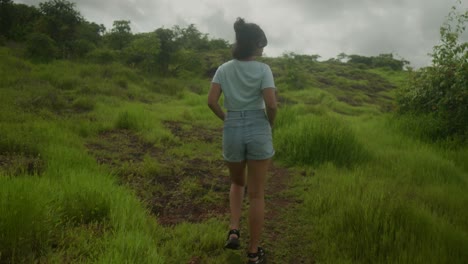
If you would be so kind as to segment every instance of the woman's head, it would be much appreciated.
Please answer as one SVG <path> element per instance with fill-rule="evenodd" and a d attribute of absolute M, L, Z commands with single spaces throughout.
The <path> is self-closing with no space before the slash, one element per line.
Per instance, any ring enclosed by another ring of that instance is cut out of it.
<path fill-rule="evenodd" d="M 267 39 L 262 29 L 257 25 L 253 23 L 246 23 L 243 18 L 238 18 L 234 24 L 234 28 L 236 36 L 236 42 L 232 54 L 235 59 L 245 59 L 255 55 L 257 55 L 258 51 L 263 49 L 267 44 Z"/>

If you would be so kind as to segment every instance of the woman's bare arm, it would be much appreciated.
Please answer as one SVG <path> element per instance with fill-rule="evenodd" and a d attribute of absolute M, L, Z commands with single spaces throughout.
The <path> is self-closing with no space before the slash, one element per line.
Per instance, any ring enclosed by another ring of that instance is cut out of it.
<path fill-rule="evenodd" d="M 221 95 L 222 91 L 221 89 L 221 85 L 217 83 L 211 83 L 211 87 L 208 96 L 208 105 L 209 107 L 217 117 L 224 121 L 225 117 L 225 113 L 224 112 L 219 104 L 219 99 Z"/>
<path fill-rule="evenodd" d="M 267 116 L 271 127 L 273 127 L 275 118 L 276 116 L 277 109 L 276 90 L 275 88 L 267 88 L 263 89 L 263 96 L 265 103 Z"/>

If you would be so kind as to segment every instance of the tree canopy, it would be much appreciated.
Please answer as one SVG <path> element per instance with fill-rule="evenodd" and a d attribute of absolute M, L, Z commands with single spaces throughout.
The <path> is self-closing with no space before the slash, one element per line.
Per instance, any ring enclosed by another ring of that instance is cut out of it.
<path fill-rule="evenodd" d="M 37 60 L 87 58 L 97 62 L 108 63 L 117 60 L 130 66 L 139 68 L 146 72 L 158 73 L 164 76 L 176 76 L 184 72 L 190 71 L 196 74 L 205 74 L 212 73 L 216 63 L 222 63 L 221 59 L 229 59 L 231 44 L 224 39 L 210 38 L 208 34 L 200 32 L 193 23 L 185 27 L 175 26 L 169 28 L 161 27 L 146 33 L 133 33 L 131 20 L 115 20 L 111 29 L 107 30 L 104 25 L 100 25 L 91 21 L 87 21 L 77 9 L 76 4 L 67 0 L 51 0 L 40 3 L 37 7 L 14 3 L 12 0 L 0 0 L 0 35 L 3 39 L 25 43 L 28 55 Z M 342 53 L 335 63 L 346 63 L 369 68 L 385 67 L 394 70 L 402 70 L 407 61 L 394 58 L 393 54 L 383 54 L 369 57 L 357 55 L 347 55 Z M 292 70 L 303 64 L 316 63 L 321 56 L 314 54 L 307 54 L 287 53 L 280 59 L 290 62 L 289 80 L 291 84 L 301 87 L 305 84 L 299 80 L 304 79 L 300 72 Z"/>

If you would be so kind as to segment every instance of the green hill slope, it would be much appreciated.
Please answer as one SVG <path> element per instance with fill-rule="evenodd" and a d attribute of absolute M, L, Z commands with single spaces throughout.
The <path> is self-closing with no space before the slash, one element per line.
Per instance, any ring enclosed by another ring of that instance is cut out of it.
<path fill-rule="evenodd" d="M 0 47 L 0 263 L 201 263 L 236 263 L 244 258 L 243 252 L 225 252 L 222 248 L 226 228 L 228 180 L 220 155 L 221 124 L 207 108 L 205 100 L 211 78 L 192 74 L 163 78 L 117 63 L 103 64 L 80 61 L 57 60 L 46 63 L 34 63 L 17 56 L 14 49 Z M 298 62 L 290 58 L 264 58 L 272 67 L 280 94 L 280 109 L 275 133 L 276 165 L 289 168 L 288 184 L 279 195 L 293 201 L 271 225 L 285 230 L 266 230 L 282 235 L 274 241 L 267 241 L 271 263 L 290 263 L 298 259 L 311 263 L 463 263 L 468 259 L 467 192 L 468 169 L 466 165 L 467 149 L 447 150 L 403 135 L 391 114 L 395 89 L 404 84 L 406 72 L 386 69 L 362 69 L 349 64 L 310 61 Z M 206 57 L 207 62 L 221 59 Z"/>

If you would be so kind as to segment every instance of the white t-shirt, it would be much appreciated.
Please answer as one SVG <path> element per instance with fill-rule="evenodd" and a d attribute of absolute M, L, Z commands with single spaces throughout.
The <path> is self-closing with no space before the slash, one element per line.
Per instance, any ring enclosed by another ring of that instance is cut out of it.
<path fill-rule="evenodd" d="M 267 64 L 256 61 L 241 61 L 234 59 L 221 65 L 217 70 L 211 82 L 220 84 L 224 97 L 224 107 L 230 111 L 256 110 L 265 108 L 262 92 L 264 88 L 275 88 L 274 80 L 272 72 L 270 68 Z"/>

